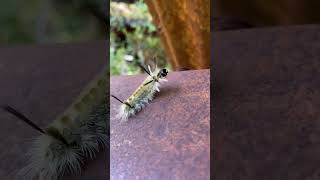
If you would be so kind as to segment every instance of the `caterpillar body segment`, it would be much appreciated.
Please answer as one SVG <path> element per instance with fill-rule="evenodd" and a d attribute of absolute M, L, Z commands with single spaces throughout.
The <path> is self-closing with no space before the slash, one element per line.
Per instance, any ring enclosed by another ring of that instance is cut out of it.
<path fill-rule="evenodd" d="M 107 81 L 108 69 L 105 69 L 102 73 L 95 78 L 81 93 L 71 106 L 49 125 L 40 136 L 35 139 L 28 154 L 30 158 L 27 166 L 22 169 L 18 175 L 20 179 L 32 180 L 37 179 L 56 180 L 62 178 L 63 175 L 68 174 L 76 174 L 81 173 L 81 168 L 85 160 L 93 158 L 100 149 L 106 147 L 108 143 L 106 119 L 107 115 L 107 109 L 106 105 L 107 101 Z M 14 114 L 17 116 L 17 113 L 11 113 Z"/>
<path fill-rule="evenodd" d="M 97 105 L 101 104 L 102 101 L 105 101 L 108 86 L 107 83 L 107 70 L 103 70 L 103 72 L 101 73 L 84 88 L 80 94 L 66 110 L 60 115 L 57 118 L 50 126 L 55 127 L 61 130 L 65 127 L 73 126 L 76 127 L 79 125 L 79 122 L 87 120 L 88 116 Z"/>
<path fill-rule="evenodd" d="M 154 95 L 157 91 L 160 92 L 159 88 L 160 88 L 161 83 L 168 81 L 164 78 L 167 76 L 168 72 L 166 69 L 158 69 L 156 68 L 154 72 L 152 72 L 150 66 L 148 66 L 149 71 L 145 70 L 149 76 L 145 79 L 142 83 L 133 93 L 127 100 L 123 102 L 114 96 L 112 96 L 122 103 L 119 110 L 118 117 L 121 121 L 125 121 L 131 116 L 138 112 L 142 109 L 153 99 Z"/>

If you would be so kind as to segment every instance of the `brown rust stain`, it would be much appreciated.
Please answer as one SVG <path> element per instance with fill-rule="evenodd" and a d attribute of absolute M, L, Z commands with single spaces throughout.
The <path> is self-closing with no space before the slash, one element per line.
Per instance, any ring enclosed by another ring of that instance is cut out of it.
<path fill-rule="evenodd" d="M 173 72 L 168 75 L 168 82 L 163 84 L 160 89 L 160 93 L 156 93 L 154 100 L 133 118 L 129 118 L 128 122 L 121 123 L 115 117 L 120 104 L 114 99 L 110 100 L 111 119 L 110 126 L 111 134 L 110 151 L 111 179 L 209 179 L 210 165 L 209 143 L 210 137 L 210 105 L 209 70 L 199 70 L 195 71 Z M 129 96 L 136 86 L 143 81 L 146 75 L 141 75 L 137 76 L 133 76 L 111 77 L 111 88 L 110 92 L 122 98 Z"/>

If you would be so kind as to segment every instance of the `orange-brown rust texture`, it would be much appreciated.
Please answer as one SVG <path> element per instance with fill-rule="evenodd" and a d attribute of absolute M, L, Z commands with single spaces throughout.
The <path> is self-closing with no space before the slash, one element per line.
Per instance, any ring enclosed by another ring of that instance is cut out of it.
<path fill-rule="evenodd" d="M 202 69 L 211 67 L 210 66 L 210 0 L 145 0 L 153 17 L 154 23 L 158 26 L 162 43 L 168 56 L 173 69 Z"/>

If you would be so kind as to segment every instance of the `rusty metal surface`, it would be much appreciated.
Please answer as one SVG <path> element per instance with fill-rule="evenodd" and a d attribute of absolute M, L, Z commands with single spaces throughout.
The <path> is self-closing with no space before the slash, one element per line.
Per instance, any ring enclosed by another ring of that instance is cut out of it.
<path fill-rule="evenodd" d="M 8 104 L 16 108 L 38 124 L 43 127 L 50 123 L 72 103 L 73 99 L 77 97 L 80 92 L 95 75 L 101 71 L 103 67 L 107 65 L 107 48 L 104 42 L 91 42 L 93 43 L 64 44 L 33 46 L 5 47 L 0 48 L 0 105 Z M 11 115 L 4 111 L 0 110 L 0 119 L 1 123 L 0 130 L 0 180 L 14 180 L 18 171 L 25 165 L 25 154 L 30 147 L 31 139 L 40 135 L 31 128 Z M 85 166 L 81 177 L 70 177 L 66 179 L 105 179 L 107 172 L 108 157 L 106 153 L 101 152 L 96 160 L 91 161 Z"/>
<path fill-rule="evenodd" d="M 115 116 L 120 105 L 118 101 L 114 99 L 110 100 L 110 130 L 111 136 L 110 141 L 110 176 L 112 180 L 126 180 L 137 179 L 141 180 L 172 179 L 195 179 L 200 180 L 205 179 L 209 179 L 210 156 L 209 152 L 210 130 L 210 120 L 209 83 L 210 79 L 209 70 L 198 70 L 196 71 L 172 72 L 168 75 L 169 82 L 165 83 L 160 89 L 160 93 L 156 94 L 155 99 L 146 107 L 134 117 L 130 118 L 127 122 L 121 123 Z M 110 93 L 122 99 L 126 99 L 140 84 L 147 75 L 111 77 Z"/>
<path fill-rule="evenodd" d="M 214 78 L 212 85 L 214 93 L 213 98 L 213 141 L 212 150 L 214 155 L 213 168 L 213 178 L 220 180 L 271 180 L 296 180 L 307 179 L 314 180 L 319 179 L 320 173 L 320 84 L 320 26 L 303 26 L 299 27 L 245 30 L 214 33 L 212 37 L 213 67 L 212 73 Z"/>
<path fill-rule="evenodd" d="M 206 69 L 210 67 L 210 0 L 187 0 L 183 1 L 177 0 L 146 0 L 145 2 L 148 6 L 149 11 L 152 16 L 154 24 L 159 28 L 159 35 L 167 56 L 172 68 L 175 70 L 183 68 L 192 69 Z"/>

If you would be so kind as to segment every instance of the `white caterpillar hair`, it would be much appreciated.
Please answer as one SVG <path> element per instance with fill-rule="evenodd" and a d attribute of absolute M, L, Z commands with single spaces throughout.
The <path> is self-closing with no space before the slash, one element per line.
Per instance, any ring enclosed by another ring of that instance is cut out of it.
<path fill-rule="evenodd" d="M 39 179 L 39 177 L 52 180 L 56 180 L 67 174 L 80 174 L 82 165 L 84 164 L 84 160 L 89 159 L 93 159 L 100 149 L 108 146 L 107 138 L 106 119 L 102 117 L 106 117 L 106 106 L 102 105 L 97 111 L 92 114 L 86 122 L 80 122 L 78 127 L 67 128 L 63 130 L 63 138 L 68 142 L 64 142 L 44 133 L 35 140 L 28 154 L 30 157 L 29 164 L 19 172 L 19 176 L 29 180 L 30 179 Z M 54 128 L 52 133 L 54 134 Z"/>
<path fill-rule="evenodd" d="M 125 101 L 124 102 L 112 95 L 112 96 L 122 103 L 119 110 L 117 117 L 122 121 L 126 121 L 130 116 L 134 115 L 141 110 L 153 99 L 154 95 L 156 92 L 160 92 L 160 83 L 166 82 L 168 80 L 164 78 L 166 77 L 168 73 L 167 69 L 158 69 L 156 68 L 154 72 L 152 72 L 150 66 L 148 66 L 148 72 L 147 70 L 143 68 L 147 73 L 149 75 L 143 82 L 129 98 Z"/>
<path fill-rule="evenodd" d="M 97 80 L 92 81 L 82 92 L 78 98 L 74 102 L 67 110 L 45 129 L 42 129 L 19 112 L 9 106 L 4 107 L 5 110 L 16 116 L 40 132 L 41 134 L 33 143 L 28 155 L 30 158 L 27 166 L 22 169 L 18 175 L 20 179 L 32 180 L 37 179 L 56 180 L 61 178 L 66 174 L 79 174 L 83 165 L 85 160 L 94 158 L 98 151 L 108 146 L 107 126 L 106 119 L 108 113 L 107 102 L 107 84 L 106 75 L 108 71 L 102 73 L 104 74 L 98 76 Z"/>

